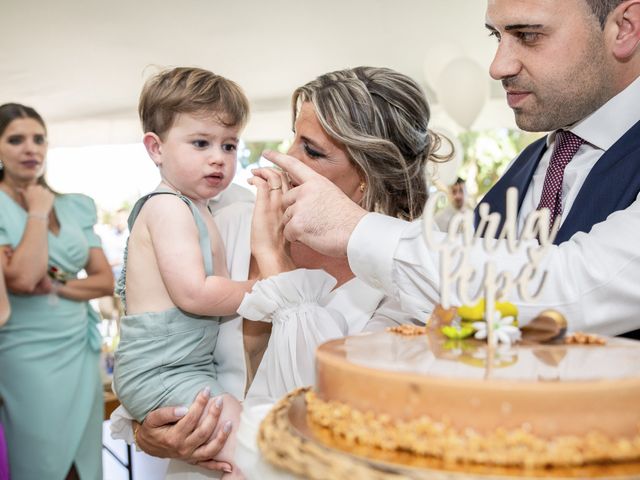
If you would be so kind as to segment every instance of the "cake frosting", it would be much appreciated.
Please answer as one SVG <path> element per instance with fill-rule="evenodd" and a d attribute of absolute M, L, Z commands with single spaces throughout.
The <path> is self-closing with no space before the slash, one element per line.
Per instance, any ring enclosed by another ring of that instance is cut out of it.
<path fill-rule="evenodd" d="M 607 339 L 606 345 L 504 345 L 490 350 L 485 342 L 474 340 L 452 340 L 439 335 L 400 335 L 389 331 L 343 338 L 326 343 L 317 350 L 317 377 L 315 390 L 306 396 L 309 422 L 354 443 L 389 450 L 399 450 L 440 458 L 446 461 L 519 466 L 566 466 L 605 462 L 622 462 L 640 459 L 640 342 L 615 338 Z"/>

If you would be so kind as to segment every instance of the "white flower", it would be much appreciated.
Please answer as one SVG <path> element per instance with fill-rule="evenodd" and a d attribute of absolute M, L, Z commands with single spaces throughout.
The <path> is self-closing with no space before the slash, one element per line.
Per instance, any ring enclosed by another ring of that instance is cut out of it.
<path fill-rule="evenodd" d="M 510 345 L 521 339 L 521 332 L 519 328 L 513 325 L 515 319 L 511 316 L 502 317 L 500 312 L 495 312 L 493 326 L 493 344 L 494 348 L 499 343 Z M 486 339 L 488 335 L 488 323 L 483 321 L 481 322 L 475 322 L 471 325 L 477 330 L 474 336 L 477 339 Z"/>

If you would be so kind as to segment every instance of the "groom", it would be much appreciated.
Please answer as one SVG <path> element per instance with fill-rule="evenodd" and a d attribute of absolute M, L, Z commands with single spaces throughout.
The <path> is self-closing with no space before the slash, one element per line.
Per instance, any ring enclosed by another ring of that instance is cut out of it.
<path fill-rule="evenodd" d="M 490 71 L 494 79 L 501 80 L 518 126 L 526 131 L 552 131 L 549 135 L 530 145 L 518 158 L 483 200 L 504 217 L 506 189 L 513 185 L 519 190 L 519 219 L 522 223 L 530 211 L 543 207 L 550 208 L 551 218 L 560 221 L 561 226 L 555 243 L 562 243 L 578 232 L 589 232 L 594 224 L 604 221 L 612 212 L 628 208 L 640 193 L 638 158 L 640 150 L 640 86 L 632 83 L 638 76 L 637 46 L 639 38 L 632 25 L 638 18 L 640 7 L 629 1 L 613 0 L 574 0 L 566 2 L 518 2 L 525 4 L 517 17 L 510 16 L 506 6 L 514 1 L 490 1 L 486 27 L 499 43 Z M 540 3 L 558 3 L 551 8 L 563 19 L 563 24 L 551 25 L 545 21 Z"/>
<path fill-rule="evenodd" d="M 555 241 L 564 245 L 551 251 L 547 266 L 548 284 L 540 303 L 565 308 L 573 327 L 614 335 L 639 329 L 637 313 L 640 303 L 640 260 L 638 246 L 640 240 L 640 90 L 640 0 L 488 0 L 486 27 L 499 43 L 489 72 L 493 78 L 501 81 L 520 129 L 552 132 L 526 149 L 484 199 L 495 212 L 504 213 L 505 190 L 512 185 L 519 188 L 519 228 L 530 212 L 546 206 L 561 226 Z M 438 259 L 436 253 L 427 251 L 417 227 L 395 220 L 366 212 L 346 199 L 333 186 L 292 158 L 268 152 L 267 157 L 289 172 L 298 186 L 285 194 L 285 234 L 289 240 L 302 242 L 323 253 L 348 256 L 352 270 L 366 282 L 417 304 L 438 289 Z M 505 260 L 505 268 L 517 271 L 524 259 Z M 474 260 L 480 264 L 484 259 L 480 251 Z"/>

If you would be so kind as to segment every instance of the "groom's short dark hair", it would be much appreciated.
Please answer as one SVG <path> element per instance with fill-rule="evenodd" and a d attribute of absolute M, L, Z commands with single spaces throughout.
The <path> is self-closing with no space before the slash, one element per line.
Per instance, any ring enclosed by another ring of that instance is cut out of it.
<path fill-rule="evenodd" d="M 586 0 L 593 13 L 597 18 L 600 22 L 601 28 L 604 28 L 605 23 L 608 16 L 623 0 Z"/>

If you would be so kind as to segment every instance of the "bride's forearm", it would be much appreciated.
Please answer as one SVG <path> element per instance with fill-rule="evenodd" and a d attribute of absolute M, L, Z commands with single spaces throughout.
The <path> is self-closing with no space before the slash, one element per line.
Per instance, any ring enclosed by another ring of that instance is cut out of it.
<path fill-rule="evenodd" d="M 243 342 L 248 361 L 248 378 L 253 378 L 261 361 L 268 344 L 272 327 L 271 323 L 243 319 Z"/>

